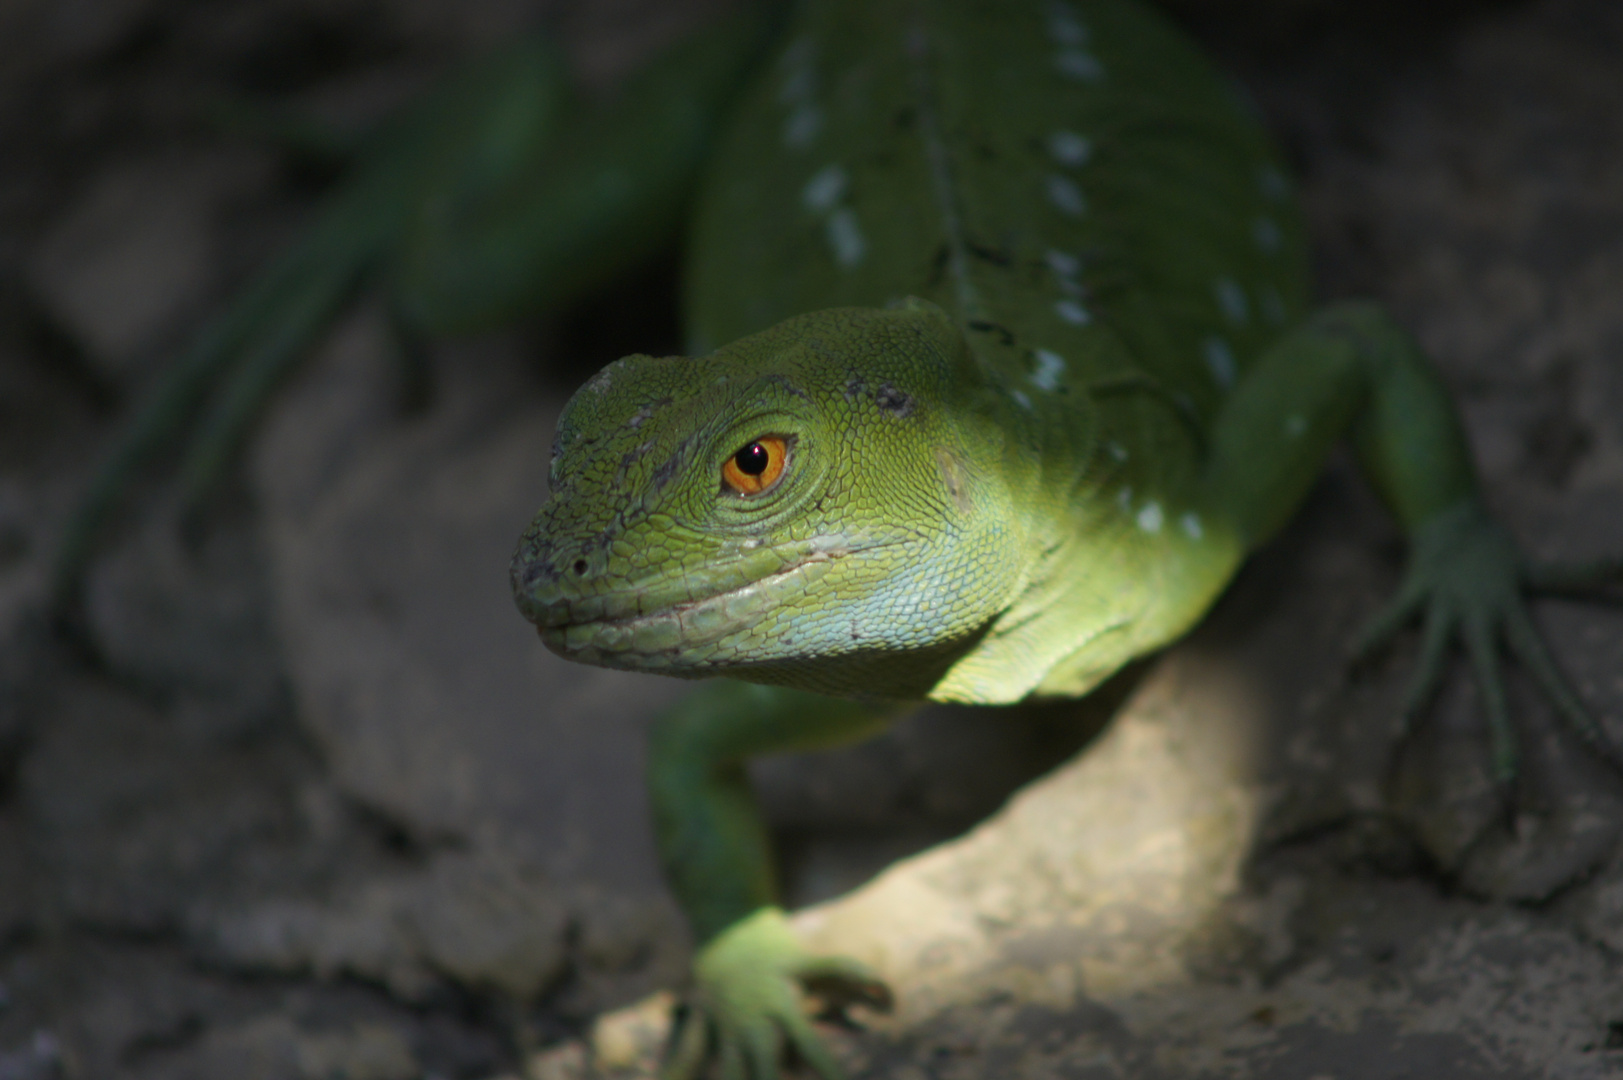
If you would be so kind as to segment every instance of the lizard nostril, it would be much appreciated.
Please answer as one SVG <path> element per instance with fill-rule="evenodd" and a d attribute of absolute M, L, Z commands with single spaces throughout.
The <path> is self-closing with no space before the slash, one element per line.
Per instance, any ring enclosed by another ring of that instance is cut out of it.
<path fill-rule="evenodd" d="M 584 559 L 578 559 L 573 566 L 574 571 L 577 576 L 584 576 L 588 569 L 588 562 Z"/>

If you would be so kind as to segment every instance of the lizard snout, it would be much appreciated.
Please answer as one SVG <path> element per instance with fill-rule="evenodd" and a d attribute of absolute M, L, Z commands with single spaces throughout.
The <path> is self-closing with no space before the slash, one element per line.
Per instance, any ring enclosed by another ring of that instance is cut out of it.
<path fill-rule="evenodd" d="M 533 530 L 522 538 L 510 566 L 510 581 L 516 605 L 526 619 L 539 627 L 559 626 L 569 621 L 572 601 L 579 599 L 579 586 L 590 579 L 595 563 L 602 561 L 591 557 L 591 552 L 563 549 L 539 532 Z"/>

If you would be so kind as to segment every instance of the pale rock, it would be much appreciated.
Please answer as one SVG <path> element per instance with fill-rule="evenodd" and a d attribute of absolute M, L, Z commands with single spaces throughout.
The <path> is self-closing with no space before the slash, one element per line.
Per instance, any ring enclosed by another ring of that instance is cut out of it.
<path fill-rule="evenodd" d="M 1612 961 L 1555 921 L 1515 909 L 1462 906 L 1429 884 L 1340 871 L 1307 843 L 1255 862 L 1256 833 L 1276 789 L 1260 739 L 1269 730 L 1268 697 L 1241 662 L 1247 646 L 1230 644 L 1236 621 L 1222 618 L 1178 648 L 1145 681 L 1095 746 L 1018 796 L 974 832 L 898 864 L 852 895 L 799 912 L 793 922 L 807 947 L 856 957 L 875 966 L 898 994 L 895 1015 L 860 1014 L 867 1033 L 824 1030 L 854 1076 L 1196 1077 L 1334 1076 L 1346 1080 L 1408 1074 L 1450 1080 L 1510 1075 L 1561 1078 L 1610 1075 L 1599 1049 L 1623 1000 Z M 620 1048 L 598 1058 L 596 1076 L 652 1077 L 669 1027 L 669 1009 L 652 1000 L 598 1021 L 592 1043 Z M 1615 903 L 1598 903 L 1596 916 L 1611 915 Z"/>
<path fill-rule="evenodd" d="M 684 689 L 679 682 L 573 666 L 548 654 L 513 607 L 506 570 L 519 535 L 546 493 L 545 470 L 559 401 L 540 398 L 525 383 L 518 347 L 495 340 L 446 351 L 437 371 L 439 399 L 427 416 L 403 418 L 388 411 L 388 350 L 380 327 L 365 314 L 350 324 L 277 405 L 254 457 L 271 558 L 276 617 L 301 719 L 315 735 L 341 789 L 420 835 L 470 837 L 500 834 L 549 872 L 576 874 L 620 886 L 653 886 L 651 840 L 640 793 L 641 719 Z"/>
<path fill-rule="evenodd" d="M 186 539 L 171 504 L 147 512 L 116 547 L 88 569 L 84 589 L 85 625 L 100 654 L 114 670 L 181 701 L 192 722 L 209 725 L 223 735 L 252 729 L 285 708 L 285 678 L 267 615 L 269 601 L 263 545 L 251 519 L 241 513 L 212 520 L 198 540 Z"/>
<path fill-rule="evenodd" d="M 46 309 L 85 350 L 90 361 L 113 383 L 128 382 L 132 367 L 186 318 L 197 313 L 213 288 L 219 268 L 214 247 L 215 216 L 227 201 L 266 184 L 268 159 L 251 152 L 187 152 L 160 155 L 114 164 L 97 176 L 44 235 L 27 269 L 28 284 Z"/>
<path fill-rule="evenodd" d="M 253 469 L 270 555 L 275 617 L 299 718 L 313 736 L 339 789 L 422 841 L 448 840 L 484 852 L 499 852 L 552 879 L 591 886 L 597 899 L 582 903 L 586 946 L 606 959 L 576 966 L 605 976 L 570 988 L 574 1000 L 597 1007 L 648 990 L 647 973 L 670 971 L 685 958 L 685 934 L 658 877 L 642 782 L 643 723 L 685 689 L 679 682 L 580 667 L 550 656 L 513 606 L 506 571 L 519 534 L 546 494 L 545 472 L 559 399 L 542 396 L 529 384 L 521 341 L 492 339 L 443 348 L 435 356 L 435 405 L 423 416 L 401 416 L 390 405 L 394 385 L 387 333 L 376 311 L 363 311 L 346 323 L 277 404 L 254 454 Z M 622 956 L 627 941 L 645 950 Z"/>
<path fill-rule="evenodd" d="M 569 916 L 564 891 L 552 882 L 505 859 L 445 853 L 420 872 L 372 878 L 324 904 L 304 899 L 267 902 L 247 909 L 200 919 L 192 935 L 209 954 L 234 966 L 291 973 L 311 973 L 326 979 L 347 975 L 382 984 L 404 1000 L 423 1000 L 441 978 L 524 1002 L 534 998 L 560 978 L 567 964 Z"/>

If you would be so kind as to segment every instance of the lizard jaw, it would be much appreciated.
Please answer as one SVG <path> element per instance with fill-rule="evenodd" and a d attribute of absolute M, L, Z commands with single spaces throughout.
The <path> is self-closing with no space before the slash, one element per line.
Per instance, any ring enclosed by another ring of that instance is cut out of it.
<path fill-rule="evenodd" d="M 733 563 L 721 577 L 727 587 L 696 597 L 688 578 L 661 588 L 625 588 L 587 597 L 542 599 L 526 595 L 520 605 L 549 649 L 565 658 L 598 666 L 673 674 L 706 674 L 768 658 L 764 651 L 752 655 L 751 644 L 759 648 L 768 644 L 767 637 L 735 639 L 775 610 L 793 605 L 846 554 L 881 546 L 883 542 L 855 543 L 845 536 L 821 536 L 795 544 L 763 549 Z"/>

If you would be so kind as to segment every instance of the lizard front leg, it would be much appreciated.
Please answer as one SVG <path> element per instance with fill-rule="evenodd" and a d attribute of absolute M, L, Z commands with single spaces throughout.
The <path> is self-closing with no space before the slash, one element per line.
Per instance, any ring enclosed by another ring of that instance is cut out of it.
<path fill-rule="evenodd" d="M 1227 404 L 1214 433 L 1206 477 L 1208 495 L 1254 547 L 1276 532 L 1309 490 L 1331 446 L 1344 433 L 1351 433 L 1363 468 L 1410 540 L 1409 566 L 1397 596 L 1360 637 L 1357 650 L 1366 653 L 1416 617 L 1424 621 L 1421 658 L 1402 705 L 1405 729 L 1428 703 L 1439 681 L 1451 643 L 1462 643 L 1482 692 L 1496 779 L 1507 786 L 1517 771 L 1517 739 L 1502 684 L 1502 656 L 1506 651 L 1531 673 L 1569 729 L 1614 765 L 1619 757 L 1560 673 L 1527 610 L 1527 595 L 1617 577 L 1618 563 L 1603 564 L 1585 580 L 1531 563 L 1483 504 L 1464 431 L 1446 391 L 1415 341 L 1375 304 L 1345 303 L 1325 309 L 1258 359 Z"/>
<path fill-rule="evenodd" d="M 888 1009 L 890 994 L 874 972 L 855 960 L 810 955 L 799 946 L 779 904 L 768 834 L 749 788 L 744 766 L 749 757 L 768 752 L 824 748 L 873 736 L 897 717 L 901 707 L 863 704 L 796 691 L 717 680 L 702 687 L 657 719 L 650 739 L 649 780 L 658 847 L 668 879 L 690 921 L 699 948 L 694 965 L 694 988 L 664 1074 L 667 1080 L 693 1080 L 712 1056 L 719 1060 L 725 1080 L 774 1080 L 786 1045 L 827 1080 L 837 1080 L 843 1073 L 812 1027 L 799 1003 L 803 989 L 814 993 L 836 1012 L 855 1001 Z"/>

